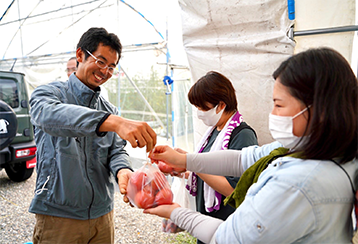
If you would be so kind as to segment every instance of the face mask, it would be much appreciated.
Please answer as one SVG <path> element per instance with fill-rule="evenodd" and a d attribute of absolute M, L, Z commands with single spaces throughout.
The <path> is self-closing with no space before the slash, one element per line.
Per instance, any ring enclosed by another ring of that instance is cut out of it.
<path fill-rule="evenodd" d="M 281 143 L 284 147 L 288 148 L 292 148 L 294 146 L 299 142 L 301 138 L 294 135 L 293 132 L 293 119 L 297 117 L 306 111 L 310 106 L 307 107 L 300 112 L 298 113 L 294 116 L 280 116 L 274 115 L 270 113 L 269 116 L 269 129 L 273 138 L 277 141 Z"/>
<path fill-rule="evenodd" d="M 225 108 L 221 110 L 217 115 L 216 113 L 216 109 L 218 105 L 213 108 L 207 111 L 205 111 L 197 110 L 197 114 L 198 118 L 202 120 L 207 126 L 215 126 L 220 119 L 222 115 Z"/>

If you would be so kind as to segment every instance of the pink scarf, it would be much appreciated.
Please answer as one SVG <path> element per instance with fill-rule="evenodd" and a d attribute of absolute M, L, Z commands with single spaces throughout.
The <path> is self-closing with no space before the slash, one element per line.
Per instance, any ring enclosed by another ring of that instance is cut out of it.
<path fill-rule="evenodd" d="M 238 127 L 243 120 L 242 115 L 237 111 L 228 121 L 224 127 L 221 133 L 224 133 L 224 136 L 219 139 L 220 133 L 209 151 L 225 150 L 227 149 L 232 131 L 237 127 Z M 204 195 L 205 207 L 207 212 L 211 212 L 215 210 L 219 210 L 221 202 L 222 195 L 214 190 L 210 187 L 204 182 Z M 191 195 L 196 196 L 197 194 L 197 176 L 194 171 L 189 176 L 188 181 L 186 187 L 189 191 Z M 216 127 L 213 126 L 209 128 L 203 137 L 199 144 L 200 148 L 197 152 L 201 153 L 206 146 L 208 142 L 213 131 Z M 221 140 L 221 142 L 217 140 Z"/>

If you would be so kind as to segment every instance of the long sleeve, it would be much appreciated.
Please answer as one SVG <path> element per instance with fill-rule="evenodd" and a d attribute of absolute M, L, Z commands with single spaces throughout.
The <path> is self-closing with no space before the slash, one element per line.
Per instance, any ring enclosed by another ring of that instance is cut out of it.
<path fill-rule="evenodd" d="M 215 151 L 206 153 L 194 154 L 187 154 L 187 168 L 189 171 L 208 174 L 230 176 L 239 176 L 243 173 L 243 169 L 240 160 L 241 151 L 233 150 L 226 150 L 224 151 Z"/>
<path fill-rule="evenodd" d="M 176 208 L 171 214 L 170 219 L 177 225 L 181 228 L 186 230 L 192 235 L 200 240 L 205 243 L 210 243 L 219 225 L 223 223 L 223 221 L 215 218 L 200 214 L 201 213 L 185 208 Z"/>
<path fill-rule="evenodd" d="M 117 174 L 120 169 L 127 168 L 133 171 L 132 166 L 127 153 L 124 148 L 125 147 L 127 142 L 119 137 L 116 133 L 113 138 L 113 142 L 110 148 L 108 158 L 109 156 L 110 163 L 109 161 L 109 166 L 112 173 L 116 179 L 116 183 L 117 181 L 118 183 Z M 109 133 L 113 133 L 115 132 L 111 132 Z"/>
<path fill-rule="evenodd" d="M 50 85 L 45 85 L 37 88 L 33 93 L 30 100 L 31 109 L 30 111 L 32 124 L 47 133 L 53 136 L 72 137 L 79 137 L 93 135 L 91 136 L 96 136 L 96 127 L 103 117 L 107 115 L 108 111 L 101 111 L 82 106 L 67 103 L 61 100 L 61 91 L 55 87 L 50 87 Z"/>
<path fill-rule="evenodd" d="M 252 146 L 244 148 L 241 151 L 233 150 L 216 151 L 212 152 L 196 154 L 191 153 L 187 155 L 187 169 L 194 172 L 217 175 L 230 176 L 236 177 L 241 176 L 243 172 L 247 169 L 259 159 L 264 156 L 266 156 L 273 150 L 281 146 L 281 144 L 277 142 L 273 142 L 273 143 L 265 145 L 261 147 L 257 146 Z"/>

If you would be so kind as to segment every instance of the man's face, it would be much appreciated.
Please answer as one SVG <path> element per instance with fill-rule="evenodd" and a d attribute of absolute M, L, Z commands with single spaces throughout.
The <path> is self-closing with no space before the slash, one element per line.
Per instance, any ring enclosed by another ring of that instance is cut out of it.
<path fill-rule="evenodd" d="M 69 77 L 71 74 L 77 70 L 76 65 L 77 64 L 76 59 L 72 59 L 67 62 L 67 67 L 66 72 L 67 70 L 67 76 Z"/>
<path fill-rule="evenodd" d="M 76 52 L 76 56 L 79 63 L 76 75 L 85 85 L 92 89 L 94 89 L 106 82 L 112 75 L 108 72 L 108 68 L 103 69 L 98 67 L 96 63 L 96 59 L 90 56 L 85 61 L 85 54 L 86 50 L 82 50 L 79 48 Z M 112 49 L 108 46 L 104 46 L 100 43 L 98 46 L 97 50 L 92 53 L 95 57 L 105 63 L 109 67 L 116 67 L 119 55 L 116 51 Z"/>

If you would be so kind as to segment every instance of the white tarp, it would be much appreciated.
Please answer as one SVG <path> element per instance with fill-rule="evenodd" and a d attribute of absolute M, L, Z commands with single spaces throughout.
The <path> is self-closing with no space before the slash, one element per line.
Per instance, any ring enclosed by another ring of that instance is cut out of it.
<path fill-rule="evenodd" d="M 327 46 L 337 50 L 352 64 L 353 69 L 357 71 L 357 55 L 352 53 L 354 32 L 346 32 L 295 37 L 293 42 L 288 36 L 289 27 L 294 26 L 294 31 L 298 31 L 345 26 L 357 24 L 355 11 L 356 7 L 356 0 L 299 0 L 295 0 L 296 18 L 293 22 L 288 17 L 287 0 L 233 0 L 219 1 L 213 0 L 201 1 L 179 0 L 182 12 L 183 40 L 194 82 L 208 71 L 213 70 L 221 72 L 231 80 L 236 90 L 239 107 L 239 111 L 243 114 L 244 120 L 254 128 L 258 134 L 259 144 L 263 144 L 272 141 L 268 128 L 268 115 L 272 109 L 272 96 L 273 80 L 271 76 L 280 63 L 295 52 L 299 52 L 312 47 Z M 194 114 L 195 138 L 196 143 L 200 139 L 206 127 Z"/>
<path fill-rule="evenodd" d="M 351 26 L 357 24 L 356 17 L 356 0 L 314 0 L 316 1 L 308 0 L 296 1 L 296 10 L 295 31 L 302 31 L 309 30 L 330 28 L 346 26 Z M 339 33 L 324 34 L 304 36 L 298 36 L 294 38 L 296 42 L 295 52 L 299 52 L 310 47 L 328 46 L 333 48 L 339 52 L 350 62 L 356 64 L 357 55 L 352 56 L 353 41 L 355 33 L 353 32 L 341 32 Z M 355 65 L 355 72 L 357 67 Z"/>
<path fill-rule="evenodd" d="M 256 130 L 260 144 L 266 143 L 272 140 L 268 130 L 268 115 L 272 107 L 272 92 L 273 84 L 272 73 L 279 64 L 294 53 L 294 42 L 288 38 L 286 34 L 293 22 L 287 18 L 287 0 L 234 0 L 218 1 L 214 0 L 198 1 L 182 0 L 180 3 L 182 10 L 183 40 L 189 63 L 193 80 L 194 82 L 208 71 L 213 70 L 219 71 L 230 79 L 235 87 L 240 111 L 243 115 L 244 120 Z M 200 120 L 195 120 L 195 140 L 197 141 L 205 130 L 205 126 Z"/>

